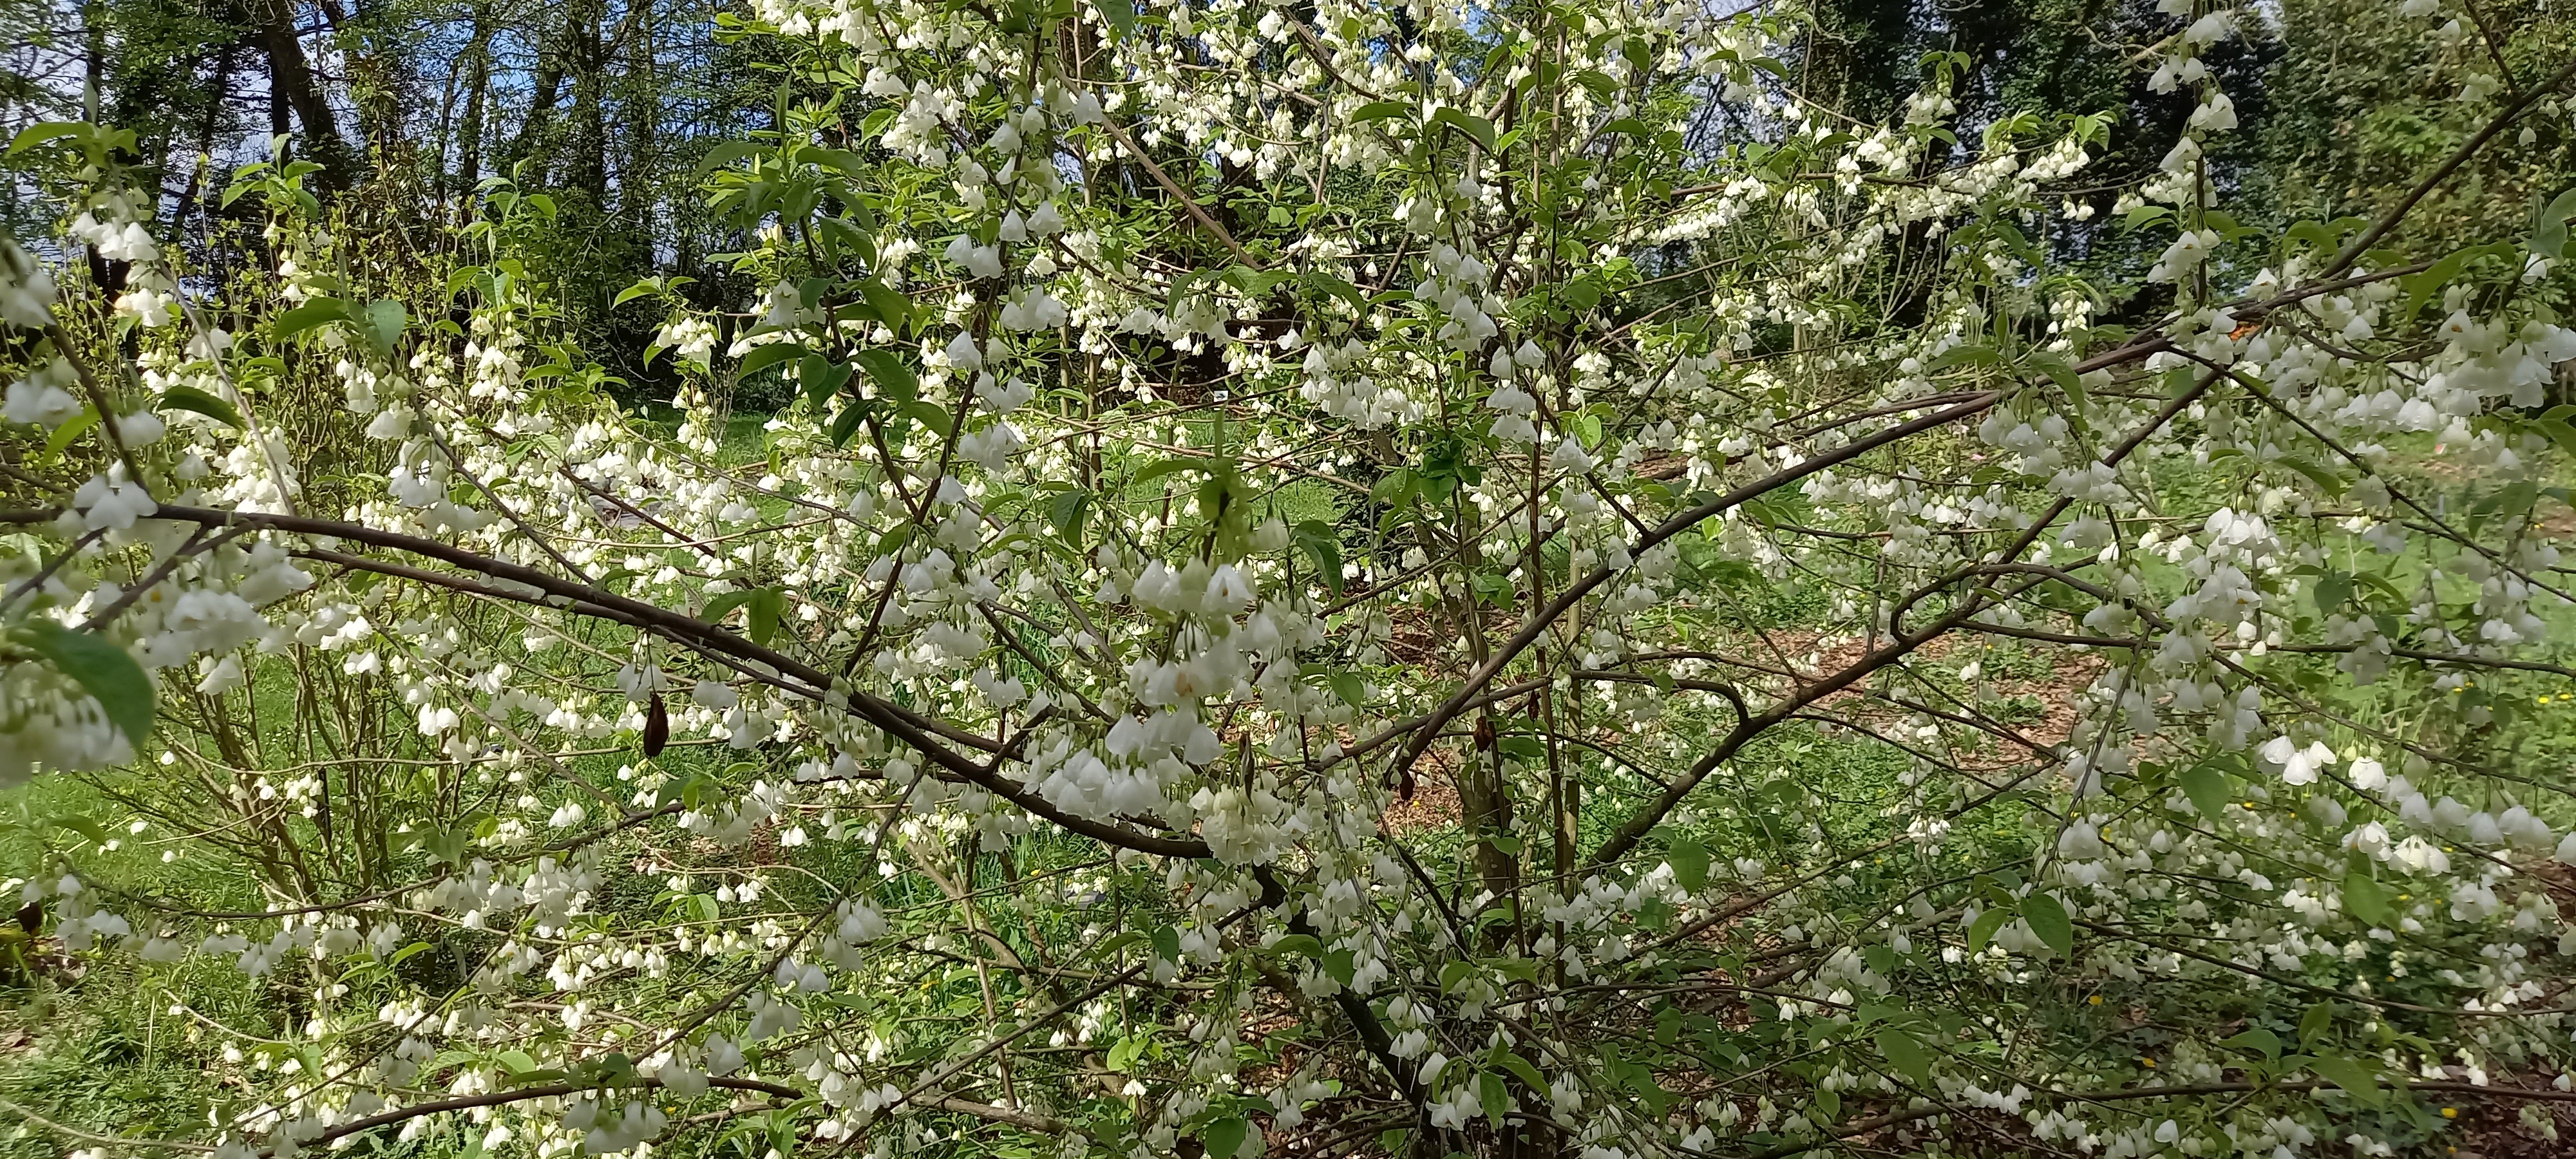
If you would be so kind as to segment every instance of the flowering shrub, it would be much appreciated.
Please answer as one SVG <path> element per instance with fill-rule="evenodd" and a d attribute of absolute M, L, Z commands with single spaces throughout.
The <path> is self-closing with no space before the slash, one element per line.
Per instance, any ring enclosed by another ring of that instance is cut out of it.
<path fill-rule="evenodd" d="M 2461 96 L 2492 119 L 2380 214 L 2259 231 L 2233 216 L 2205 155 L 2240 115 L 2203 61 L 2253 10 L 2167 0 L 2146 86 L 2197 101 L 2162 169 L 2121 198 L 2122 229 L 2159 239 L 2156 310 L 2121 324 L 2062 260 L 2108 120 L 2042 110 L 1981 127 L 1953 123 L 1954 60 L 1888 125 L 1851 124 L 1778 85 L 1794 19 L 1684 5 L 961 5 L 763 0 L 725 34 L 773 39 L 796 62 L 773 123 L 709 157 L 708 196 L 757 243 L 728 260 L 769 289 L 740 312 L 700 310 L 675 278 L 621 296 L 667 316 L 650 355 L 681 375 L 675 414 L 620 405 L 602 368 L 565 343 L 526 240 L 553 204 L 500 182 L 428 279 L 322 223 L 302 161 L 245 170 L 230 193 L 267 213 L 259 271 L 216 284 L 155 235 L 107 127 L 42 125 L 13 146 L 65 193 L 62 233 L 0 249 L 8 350 L 0 777 L 87 776 L 133 816 L 59 818 L 20 898 L 65 953 L 161 979 L 187 1008 L 223 972 L 295 993 L 267 1028 L 189 1023 L 224 1085 L 198 1142 L 234 1159 L 354 1143 L 552 1156 L 717 1147 L 1248 1157 L 1266 1152 L 1782 1156 L 1851 1145 L 1898 1153 L 2396 1154 L 2489 1105 L 2545 1134 L 2567 1086 L 2569 779 L 2539 711 L 2576 671 L 2552 663 L 2569 409 L 2565 197 L 2522 234 L 2446 255 L 2407 248 L 2409 207 L 2525 127 L 2573 71 L 2507 85 L 2477 56 Z M 212 875 L 201 898 L 119 877 L 129 837 Z M 774 414 L 736 414 L 739 387 L 788 383 Z"/>

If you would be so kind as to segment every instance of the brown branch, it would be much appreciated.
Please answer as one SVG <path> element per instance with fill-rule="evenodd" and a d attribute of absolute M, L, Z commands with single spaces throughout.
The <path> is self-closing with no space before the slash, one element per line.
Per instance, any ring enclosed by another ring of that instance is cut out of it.
<path fill-rule="evenodd" d="M 1999 392 L 1989 392 L 1956 405 L 1867 436 L 1834 451 L 1809 458 L 1668 519 L 1636 542 L 1629 552 L 1633 557 L 1762 495 L 1886 445 L 1988 410 L 2003 397 Z M 1414 733 L 1395 758 L 1397 769 L 1410 769 L 1419 759 L 1435 735 L 1511 662 L 1535 643 L 1550 626 L 1616 573 L 1603 565 L 1573 583 L 1537 612 L 1443 703 L 1405 727 Z M 1362 752 L 1375 747 L 1379 740 L 1396 732 L 1392 729 L 1360 747 Z"/>
<path fill-rule="evenodd" d="M 1098 122 L 1106 132 L 1140 162 L 1157 184 L 1178 201 L 1191 218 L 1208 231 L 1245 266 L 1257 269 L 1261 266 L 1234 238 L 1231 234 L 1191 197 L 1119 126 L 1106 115 Z"/>
<path fill-rule="evenodd" d="M 2458 149 L 2340 251 L 2323 273 L 2328 278 L 2339 276 L 2358 262 L 2368 249 L 2396 227 L 2406 214 L 2494 137 L 2547 94 L 2576 77 L 2576 61 L 2572 61 L 2550 77 L 2526 91 Z"/>
<path fill-rule="evenodd" d="M 789 690 L 814 699 L 830 698 L 924 756 L 950 778 L 970 782 L 1064 828 L 1111 845 L 1167 857 L 1197 858 L 1209 856 L 1208 846 L 1194 837 L 1153 835 L 1067 813 L 999 771 L 1007 744 L 911 711 L 869 692 L 835 687 L 832 678 L 817 669 L 724 629 L 658 606 L 442 542 L 345 521 L 179 506 L 162 506 L 154 518 L 334 538 L 431 558 L 537 594 L 473 584 L 480 594 L 624 623 L 695 648 L 721 654 L 759 671 L 764 668 L 806 686 Z M 426 582 L 457 586 L 455 577 L 333 552 L 334 561 Z M 0 511 L 0 524 L 50 522 L 59 512 Z M 991 763 L 978 763 L 942 743 L 942 739 L 995 755 Z"/>
<path fill-rule="evenodd" d="M 658 1078 L 645 1078 L 632 1083 L 581 1085 L 562 1083 L 518 1087 L 438 1100 L 382 1112 L 344 1123 L 301 1142 L 300 1146 L 315 1146 L 427 1115 L 487 1107 L 542 1098 L 559 1097 L 620 1086 L 653 1088 L 666 1085 Z M 755 1092 L 792 1100 L 806 1097 L 805 1091 L 761 1080 L 712 1077 L 707 1080 L 710 1087 Z M 273 1149 L 265 1149 L 258 1154 L 273 1155 Z"/>

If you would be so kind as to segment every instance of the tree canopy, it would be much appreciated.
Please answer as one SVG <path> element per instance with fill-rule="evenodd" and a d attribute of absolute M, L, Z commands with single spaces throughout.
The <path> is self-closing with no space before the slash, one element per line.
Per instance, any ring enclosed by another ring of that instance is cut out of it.
<path fill-rule="evenodd" d="M 1667 1157 L 2549 1154 L 2575 1119 L 2576 789 L 2565 533 L 2576 526 L 2568 29 L 2541 4 L 2023 0 L 1746 6 L 1595 0 L 1480 5 L 1032 0 L 98 2 L 13 9 L 9 228 L 0 245 L 0 867 L 16 894 L 0 979 L 26 1029 L 0 1085 L 27 1153 L 442 1156 Z"/>

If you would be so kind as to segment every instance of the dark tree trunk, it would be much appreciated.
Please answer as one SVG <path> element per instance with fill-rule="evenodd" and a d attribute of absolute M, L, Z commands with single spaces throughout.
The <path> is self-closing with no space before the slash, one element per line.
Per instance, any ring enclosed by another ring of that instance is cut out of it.
<path fill-rule="evenodd" d="M 604 3 L 600 0 L 572 0 L 567 17 L 567 47 L 571 50 L 573 82 L 570 149 L 565 184 L 590 194 L 593 207 L 604 209 L 606 201 L 606 131 L 604 89 L 607 81 L 604 55 Z"/>
<path fill-rule="evenodd" d="M 514 169 L 518 163 L 529 159 L 542 142 L 552 121 L 566 75 L 566 57 L 572 30 L 568 19 L 567 27 L 554 34 L 540 33 L 538 41 L 538 63 L 531 82 L 532 94 L 529 109 L 518 132 L 504 153 L 504 163 Z"/>
<path fill-rule="evenodd" d="M 291 110 L 302 135 L 308 158 L 325 166 L 322 183 L 331 188 L 345 188 L 355 179 L 355 157 L 340 135 L 335 114 L 310 64 L 297 33 L 293 0 L 252 0 L 253 37 L 266 56 L 271 79 L 272 127 L 283 134 L 286 110 Z"/>
<path fill-rule="evenodd" d="M 217 51 L 210 92 L 198 129 L 195 163 L 191 167 L 188 182 L 173 210 L 174 216 L 183 221 L 192 213 L 198 215 L 202 224 L 211 227 L 214 207 L 209 199 L 204 199 L 210 169 L 215 164 L 214 151 L 221 132 L 238 50 L 237 44 L 227 43 Z"/>
<path fill-rule="evenodd" d="M 459 155 L 457 180 L 469 206 L 481 177 L 482 153 L 491 75 L 491 41 L 492 33 L 490 3 L 482 2 L 474 6 L 471 39 L 464 63 L 468 76 L 465 104 L 458 129 Z"/>

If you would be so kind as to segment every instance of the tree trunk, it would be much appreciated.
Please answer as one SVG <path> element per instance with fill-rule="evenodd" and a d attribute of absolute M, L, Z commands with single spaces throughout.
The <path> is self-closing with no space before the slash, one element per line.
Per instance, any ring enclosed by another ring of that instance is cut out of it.
<path fill-rule="evenodd" d="M 655 39 L 649 20 L 650 0 L 629 0 L 630 8 L 616 48 L 625 58 L 621 81 L 625 107 L 624 153 L 620 163 L 621 211 L 635 229 L 648 229 L 653 219 L 653 206 L 658 193 L 654 178 L 660 150 L 658 131 L 663 89 L 655 64 Z"/>
<path fill-rule="evenodd" d="M 471 206 L 476 187 L 481 179 L 482 152 L 491 75 L 491 12 L 488 0 L 474 5 L 471 39 L 464 63 L 468 77 L 466 97 L 458 131 L 459 155 L 457 180 L 467 206 Z"/>
<path fill-rule="evenodd" d="M 322 183 L 335 188 L 346 188 L 356 176 L 353 155 L 340 136 L 335 115 L 307 59 L 295 26 L 296 14 L 292 0 L 254 0 L 250 13 L 254 21 L 253 37 L 266 56 L 271 78 L 272 126 L 283 134 L 285 118 L 279 104 L 290 110 L 302 131 L 308 158 L 326 166 Z"/>
<path fill-rule="evenodd" d="M 566 42 L 571 58 L 573 87 L 569 165 L 564 180 L 567 185 L 591 194 L 594 208 L 606 207 L 606 140 L 604 103 L 605 72 L 604 33 L 605 5 L 603 0 L 573 0 L 568 9 Z"/>
<path fill-rule="evenodd" d="M 557 34 L 540 33 L 537 67 L 532 77 L 530 106 L 519 130 L 504 153 L 504 164 L 514 170 L 518 163 L 527 160 L 541 143 L 551 123 L 565 77 L 567 45 L 571 38 L 570 20 Z"/>
<path fill-rule="evenodd" d="M 227 42 L 217 53 L 210 95 L 199 127 L 194 160 L 187 183 L 173 211 L 174 217 L 183 223 L 191 213 L 199 214 L 211 246 L 214 206 L 210 198 L 201 206 L 210 169 L 215 163 L 213 151 L 224 120 L 223 116 L 235 66 L 237 45 Z"/>

